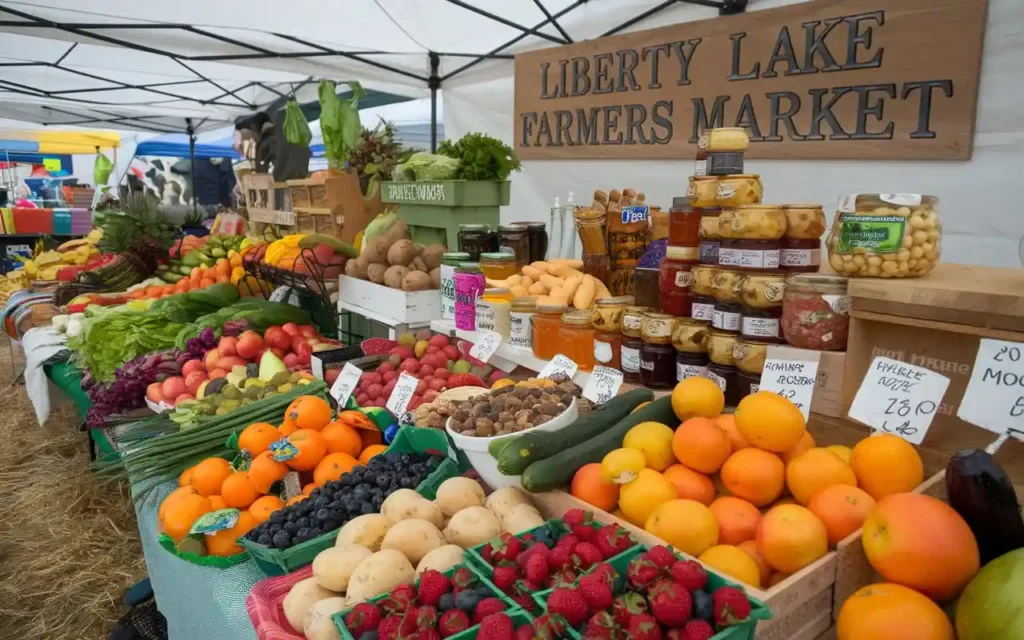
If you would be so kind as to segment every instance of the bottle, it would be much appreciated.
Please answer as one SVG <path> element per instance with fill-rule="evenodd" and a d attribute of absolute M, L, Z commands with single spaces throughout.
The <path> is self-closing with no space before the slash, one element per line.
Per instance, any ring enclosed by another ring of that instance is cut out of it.
<path fill-rule="evenodd" d="M 575 226 L 573 214 L 575 210 L 574 199 L 574 192 L 570 191 L 567 202 L 563 207 L 562 236 L 560 254 L 566 258 L 574 258 L 582 255 L 582 249 L 577 235 L 575 232 Z"/>
<path fill-rule="evenodd" d="M 560 245 L 562 233 L 562 226 L 565 213 L 560 204 L 559 198 L 555 196 L 554 204 L 550 210 L 550 223 L 549 227 L 551 230 L 550 247 L 549 251 L 553 253 L 552 258 L 562 258 Z"/>

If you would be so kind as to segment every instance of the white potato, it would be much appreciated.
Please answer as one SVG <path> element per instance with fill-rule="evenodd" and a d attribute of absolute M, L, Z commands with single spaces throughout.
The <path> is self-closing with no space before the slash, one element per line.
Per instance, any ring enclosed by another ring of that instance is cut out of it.
<path fill-rule="evenodd" d="M 380 514 L 364 514 L 351 520 L 340 529 L 336 541 L 336 546 L 342 547 L 354 544 L 365 547 L 372 551 L 378 551 L 382 540 L 393 523 L 390 519 Z"/>
<path fill-rule="evenodd" d="M 307 640 L 340 640 L 340 634 L 330 616 L 347 608 L 347 600 L 342 597 L 331 597 L 317 602 L 310 608 L 305 617 L 303 627 L 303 633 Z"/>
<path fill-rule="evenodd" d="M 377 552 L 362 561 L 350 577 L 346 594 L 350 606 L 367 600 L 377 595 L 388 591 L 402 584 L 412 584 L 415 579 L 415 570 L 412 565 L 402 552 L 394 549 L 386 549 Z"/>
<path fill-rule="evenodd" d="M 319 601 L 337 596 L 337 594 L 324 588 L 313 578 L 307 578 L 294 584 L 285 597 L 282 604 L 286 619 L 293 629 L 298 632 L 302 632 L 306 615 L 310 608 Z"/>
<path fill-rule="evenodd" d="M 390 528 L 381 544 L 381 550 L 394 549 L 402 552 L 412 565 L 416 565 L 431 551 L 445 544 L 445 539 L 441 531 L 433 524 L 425 520 L 419 520 L 411 519 L 398 522 Z"/>
<path fill-rule="evenodd" d="M 424 498 L 411 489 L 400 489 L 387 497 L 382 504 L 380 513 L 396 523 L 408 519 L 426 520 L 439 528 L 443 525 L 444 517 L 441 508 L 435 503 Z"/>
<path fill-rule="evenodd" d="M 359 564 L 374 553 L 367 548 L 357 545 L 347 545 L 328 548 L 318 554 L 312 564 L 313 575 L 318 584 L 327 589 L 341 593 L 345 592 L 351 575 Z"/>
<path fill-rule="evenodd" d="M 443 573 L 453 567 L 463 563 L 464 557 L 464 549 L 456 545 L 451 544 L 447 544 L 436 548 L 427 553 L 420 561 L 416 568 L 417 579 L 424 571 L 435 570 Z"/>
<path fill-rule="evenodd" d="M 493 538 L 500 534 L 501 526 L 496 516 L 489 510 L 482 506 L 472 506 L 461 510 L 453 515 L 444 532 L 446 539 L 451 543 L 466 549 L 476 546 Z"/>
<path fill-rule="evenodd" d="M 434 502 L 440 506 L 444 516 L 451 517 L 465 508 L 473 506 L 483 506 L 485 501 L 485 493 L 479 483 L 471 478 L 461 477 L 454 477 L 444 481 L 438 488 Z"/>

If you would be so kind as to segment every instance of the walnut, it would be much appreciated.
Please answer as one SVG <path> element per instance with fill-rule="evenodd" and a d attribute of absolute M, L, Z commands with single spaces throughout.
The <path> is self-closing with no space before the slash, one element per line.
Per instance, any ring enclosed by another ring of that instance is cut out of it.
<path fill-rule="evenodd" d="M 564 382 L 556 386 L 555 392 L 561 394 L 567 394 L 574 395 L 578 396 L 581 392 L 580 387 L 572 382 Z"/>
<path fill-rule="evenodd" d="M 528 390 L 530 395 L 535 398 L 541 398 L 544 394 L 544 390 L 540 388 L 533 388 Z"/>
<path fill-rule="evenodd" d="M 452 418 L 455 423 L 462 423 L 466 421 L 470 416 L 469 411 L 460 407 L 458 410 L 453 413 Z"/>
<path fill-rule="evenodd" d="M 494 434 L 494 422 L 488 418 L 479 418 L 476 423 L 476 430 L 478 435 L 485 437 L 490 436 Z"/>
<path fill-rule="evenodd" d="M 463 431 L 461 435 L 469 437 L 475 437 L 478 435 L 475 429 L 471 429 L 469 430 Z"/>
<path fill-rule="evenodd" d="M 458 406 L 459 411 L 471 412 L 474 404 L 468 401 L 463 401 Z"/>
<path fill-rule="evenodd" d="M 497 422 L 501 423 L 512 422 L 514 421 L 514 414 L 508 411 L 503 411 L 499 413 L 497 418 Z"/>
<path fill-rule="evenodd" d="M 510 393 L 514 391 L 515 387 L 512 385 L 507 385 L 491 392 L 494 397 L 500 397 L 501 395 Z"/>
<path fill-rule="evenodd" d="M 473 407 L 471 412 L 471 416 L 478 418 L 486 415 L 489 409 L 489 405 L 485 404 L 478 404 Z"/>
<path fill-rule="evenodd" d="M 553 416 L 549 416 L 544 414 L 538 414 L 534 419 L 534 426 L 539 426 L 553 419 Z"/>
<path fill-rule="evenodd" d="M 567 406 L 572 403 L 575 396 L 571 394 L 562 394 L 559 398 L 561 403 Z"/>
<path fill-rule="evenodd" d="M 516 424 L 521 426 L 526 425 L 532 425 L 533 412 L 524 409 L 517 412 L 515 416 Z"/>
<path fill-rule="evenodd" d="M 513 432 L 516 425 L 514 418 L 511 418 L 507 421 L 501 423 L 502 429 L 504 431 L 507 433 Z"/>
<path fill-rule="evenodd" d="M 540 414 L 551 416 L 557 416 L 560 412 L 557 404 L 550 402 L 543 402 L 537 408 Z"/>

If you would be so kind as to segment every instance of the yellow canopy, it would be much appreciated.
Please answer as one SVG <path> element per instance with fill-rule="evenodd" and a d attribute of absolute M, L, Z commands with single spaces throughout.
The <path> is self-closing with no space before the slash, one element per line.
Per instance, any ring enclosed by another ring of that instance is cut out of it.
<path fill-rule="evenodd" d="M 78 155 L 95 153 L 97 148 L 117 148 L 121 142 L 118 133 L 107 131 L 17 130 L 0 129 L 0 150 L 5 150 L 47 154 L 63 154 Z"/>

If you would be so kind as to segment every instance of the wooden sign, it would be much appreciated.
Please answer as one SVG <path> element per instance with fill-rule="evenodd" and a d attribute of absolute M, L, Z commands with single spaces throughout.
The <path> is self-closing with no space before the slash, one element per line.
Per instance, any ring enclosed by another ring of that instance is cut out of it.
<path fill-rule="evenodd" d="M 970 159 L 988 0 L 819 0 L 778 8 L 675 25 L 520 54 L 515 57 L 515 147 L 520 159 L 597 158 L 694 158 L 700 133 L 711 127 L 743 127 L 751 136 L 750 158 Z"/>

